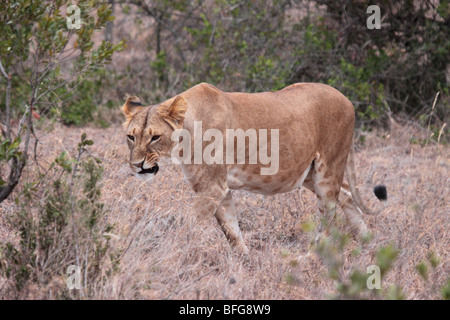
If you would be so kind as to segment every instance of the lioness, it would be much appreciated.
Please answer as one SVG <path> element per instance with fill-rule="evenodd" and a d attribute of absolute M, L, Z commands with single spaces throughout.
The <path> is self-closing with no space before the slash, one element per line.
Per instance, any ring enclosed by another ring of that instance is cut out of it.
<path fill-rule="evenodd" d="M 143 106 L 139 98 L 130 96 L 122 108 L 126 119 L 124 127 L 127 132 L 127 142 L 130 149 L 129 165 L 136 175 L 147 178 L 157 174 L 159 157 L 170 157 L 174 147 L 180 142 L 171 135 L 178 129 L 183 129 L 190 133 L 193 147 L 196 122 L 201 121 L 201 135 L 209 129 L 217 129 L 227 141 L 226 131 L 230 129 L 256 130 L 264 129 L 278 133 L 278 141 L 267 140 L 266 150 L 274 150 L 270 144 L 277 143 L 279 158 L 277 171 L 272 174 L 261 175 L 261 169 L 268 166 L 260 161 L 250 163 L 250 146 L 245 144 L 245 161 L 235 161 L 239 149 L 234 149 L 234 163 L 227 162 L 194 164 L 194 151 L 190 153 L 189 163 L 181 163 L 182 171 L 196 193 L 194 209 L 200 216 L 215 216 L 232 246 L 236 246 L 242 253 L 248 253 L 239 226 L 233 202 L 231 190 L 240 189 L 268 195 L 287 192 L 304 186 L 316 194 L 320 213 L 330 221 L 334 216 L 338 202 L 342 206 L 350 227 L 358 234 L 366 233 L 367 227 L 362 218 L 361 210 L 368 214 L 377 214 L 383 207 L 374 212 L 365 206 L 355 185 L 356 178 L 354 167 L 353 136 L 355 113 L 352 103 L 337 90 L 327 85 L 315 83 L 297 83 L 275 92 L 250 93 L 227 93 L 207 83 L 201 83 L 178 95 L 157 105 Z M 386 200 L 387 195 L 385 186 L 377 186 L 374 191 L 379 200 Z M 343 183 L 344 172 L 347 173 L 348 184 Z M 204 151 L 208 143 L 202 140 L 201 146 Z M 261 145 L 256 150 L 262 152 Z"/>

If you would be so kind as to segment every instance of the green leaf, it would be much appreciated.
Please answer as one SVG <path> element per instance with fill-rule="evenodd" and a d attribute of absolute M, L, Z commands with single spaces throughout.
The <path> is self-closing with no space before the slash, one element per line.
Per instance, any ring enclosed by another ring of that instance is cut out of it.
<path fill-rule="evenodd" d="M 440 263 L 440 257 L 436 254 L 433 252 L 429 252 L 428 257 L 428 259 L 430 263 L 434 270 Z"/>
<path fill-rule="evenodd" d="M 382 276 L 388 271 L 394 262 L 398 255 L 399 251 L 390 244 L 386 246 L 379 249 L 376 254 L 377 262 L 378 266 L 380 267 L 381 275 Z"/>
<path fill-rule="evenodd" d="M 313 221 L 307 221 L 301 224 L 301 229 L 305 232 L 311 232 L 315 229 L 316 225 Z"/>
<path fill-rule="evenodd" d="M 395 285 L 391 285 L 389 289 L 389 291 L 387 295 L 387 299 L 392 300 L 403 300 L 405 299 L 403 291 L 401 287 Z"/>
<path fill-rule="evenodd" d="M 448 277 L 447 282 L 442 288 L 441 291 L 441 295 L 444 300 L 450 300 L 450 277 L 449 279 Z"/>
<path fill-rule="evenodd" d="M 416 268 L 419 273 L 421 276 L 425 281 L 428 280 L 428 268 L 425 262 L 422 261 L 422 262 L 417 265 Z"/>

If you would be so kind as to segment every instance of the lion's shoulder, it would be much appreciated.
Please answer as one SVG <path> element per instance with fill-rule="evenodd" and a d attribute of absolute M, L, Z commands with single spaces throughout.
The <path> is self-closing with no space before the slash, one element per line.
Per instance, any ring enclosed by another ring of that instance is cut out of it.
<path fill-rule="evenodd" d="M 202 82 L 194 86 L 181 94 L 186 100 L 191 108 L 202 110 L 205 112 L 212 110 L 211 107 L 215 110 L 223 108 L 228 104 L 228 100 L 226 96 L 226 93 L 214 86 L 206 82 Z"/>
<path fill-rule="evenodd" d="M 213 85 L 205 82 L 203 82 L 194 86 L 183 93 L 185 95 L 194 94 L 204 96 L 213 96 L 215 97 L 222 94 L 225 93 Z"/>

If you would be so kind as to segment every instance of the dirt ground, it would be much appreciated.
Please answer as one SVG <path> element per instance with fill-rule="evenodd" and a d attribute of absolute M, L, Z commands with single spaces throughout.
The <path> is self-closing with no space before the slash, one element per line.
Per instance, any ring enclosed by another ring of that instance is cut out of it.
<path fill-rule="evenodd" d="M 103 201 L 106 205 L 108 221 L 116 224 L 114 245 L 124 250 L 119 272 L 110 277 L 103 290 L 97 294 L 97 298 L 125 299 L 325 299 L 336 292 L 336 283 L 327 276 L 327 267 L 314 253 L 303 259 L 297 259 L 308 252 L 310 235 L 302 231 L 301 224 L 307 221 L 318 221 L 315 196 L 307 190 L 303 190 L 274 196 L 264 196 L 238 190 L 233 193 L 243 235 L 250 250 L 249 257 L 241 257 L 231 249 L 218 225 L 199 226 L 195 218 L 188 213 L 194 194 L 183 177 L 180 168 L 164 160 L 160 165 L 160 171 L 149 184 L 132 176 L 127 163 L 128 150 L 124 133 L 119 126 L 104 129 L 65 127 L 57 125 L 51 132 L 41 132 L 40 161 L 50 161 L 64 149 L 73 155 L 82 132 L 95 142 L 88 150 L 102 160 L 105 168 L 102 184 Z M 449 169 L 450 156 L 448 147 L 431 143 L 425 146 L 410 143 L 411 137 L 422 133 L 414 125 L 393 123 L 390 133 L 379 132 L 367 133 L 364 144 L 356 146 L 356 159 L 359 187 L 365 200 L 373 206 L 377 202 L 371 190 L 375 184 L 383 183 L 388 187 L 388 207 L 378 216 L 363 216 L 375 237 L 364 246 L 351 239 L 344 251 L 342 274 L 345 278 L 356 268 L 363 270 L 375 263 L 375 252 L 380 246 L 392 244 L 402 251 L 382 284 L 384 292 L 393 284 L 401 286 L 406 299 L 440 299 L 440 291 L 450 274 L 449 250 L 450 246 Z M 0 242 L 10 239 L 14 233 L 5 222 L 5 216 L 14 214 L 14 204 L 8 200 L 0 204 Z M 422 260 L 426 260 L 430 250 L 438 255 L 442 263 L 431 272 L 429 281 L 424 281 L 415 268 Z M 361 249 L 359 255 L 352 254 L 355 248 Z"/>

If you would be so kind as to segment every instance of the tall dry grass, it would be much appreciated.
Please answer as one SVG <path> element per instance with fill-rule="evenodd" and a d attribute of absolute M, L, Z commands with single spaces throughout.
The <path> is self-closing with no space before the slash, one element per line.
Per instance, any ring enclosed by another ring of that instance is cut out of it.
<path fill-rule="evenodd" d="M 119 270 L 105 279 L 101 287 L 97 286 L 93 297 L 100 299 L 323 299 L 336 292 L 336 283 L 327 276 L 327 266 L 314 254 L 302 259 L 309 250 L 309 235 L 301 230 L 305 221 L 318 221 L 315 196 L 306 190 L 271 196 L 263 196 L 242 191 L 233 192 L 243 236 L 250 250 L 249 257 L 241 257 L 231 249 L 217 223 L 212 218 L 210 224 L 199 225 L 195 218 L 188 213 L 194 196 L 179 167 L 173 165 L 167 160 L 160 164 L 160 171 L 150 184 L 133 177 L 127 165 L 128 151 L 122 130 L 118 127 L 105 129 L 85 128 L 81 129 L 56 126 L 50 133 L 44 136 L 40 150 L 40 160 L 49 162 L 64 149 L 73 155 L 81 132 L 86 132 L 95 142 L 89 152 L 102 159 L 105 169 L 102 181 L 102 201 L 107 205 L 106 221 L 116 225 L 111 245 L 122 253 Z M 427 131 L 412 123 L 398 123 L 393 121 L 390 133 L 380 132 L 366 133 L 364 145 L 357 145 L 357 171 L 361 192 L 369 203 L 376 204 L 371 188 L 380 182 L 388 187 L 389 204 L 383 213 L 376 217 L 364 216 L 365 221 L 374 233 L 374 238 L 363 246 L 352 239 L 344 250 L 342 276 L 347 278 L 356 267 L 362 270 L 375 263 L 375 252 L 380 246 L 392 244 L 402 251 L 383 282 L 383 290 L 387 291 L 391 284 L 402 286 L 405 299 L 440 299 L 440 289 L 450 275 L 449 250 L 450 246 L 449 227 L 449 148 L 431 141 L 426 147 L 410 143 L 411 137 L 424 140 L 429 135 Z M 10 201 L 0 204 L 0 241 L 12 240 L 16 234 L 5 221 L 7 216 L 16 214 L 14 203 Z M 440 258 L 441 263 L 430 275 L 430 280 L 424 281 L 415 268 L 431 252 L 435 252 Z M 34 172 L 30 170 L 24 178 L 32 177 Z M 54 270 L 62 277 L 62 270 Z M 0 288 L 6 280 L 0 279 Z M 355 256 L 355 249 L 361 252 Z"/>

